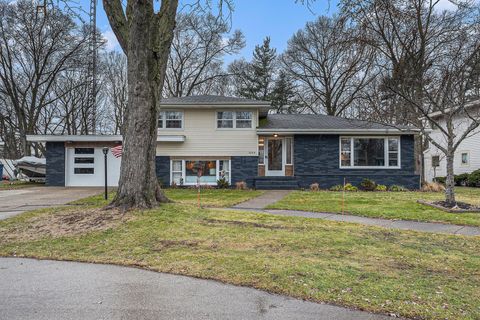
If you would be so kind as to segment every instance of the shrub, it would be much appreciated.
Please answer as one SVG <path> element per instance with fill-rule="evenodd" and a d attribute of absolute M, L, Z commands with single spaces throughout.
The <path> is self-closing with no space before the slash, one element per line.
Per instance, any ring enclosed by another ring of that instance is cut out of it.
<path fill-rule="evenodd" d="M 479 187 L 480 185 L 480 169 L 478 169 L 469 174 L 467 181 L 467 185 L 471 187 Z"/>
<path fill-rule="evenodd" d="M 360 185 L 360 188 L 365 191 L 374 191 L 376 189 L 376 185 L 375 181 L 374 181 L 370 179 L 363 179 L 363 180 Z"/>
<path fill-rule="evenodd" d="M 227 180 L 226 181 L 225 177 L 223 177 L 217 180 L 217 187 L 221 189 L 225 189 L 229 188 L 229 184 Z"/>
<path fill-rule="evenodd" d="M 314 183 L 310 185 L 310 191 L 312 191 L 316 192 L 320 190 L 319 184 L 318 183 Z"/>
<path fill-rule="evenodd" d="M 375 191 L 378 191 L 383 192 L 387 191 L 387 186 L 385 185 L 380 185 L 382 184 L 378 185 L 377 185 L 375 189 Z"/>
<path fill-rule="evenodd" d="M 426 192 L 441 192 L 445 191 L 445 189 L 444 185 L 436 182 L 431 182 L 433 183 L 424 183 L 422 186 L 421 191 Z"/>
<path fill-rule="evenodd" d="M 399 185 L 391 185 L 389 189 L 390 191 L 395 192 L 404 192 L 409 190 L 403 186 Z"/>
<path fill-rule="evenodd" d="M 358 191 L 358 188 L 349 183 L 348 182 L 345 186 L 345 191 L 349 191 L 354 192 Z"/>
<path fill-rule="evenodd" d="M 341 191 L 343 190 L 343 186 L 341 185 L 335 185 L 333 186 L 328 190 L 333 191 Z"/>
<path fill-rule="evenodd" d="M 466 186 L 468 182 L 468 179 L 470 174 L 466 173 L 462 173 L 464 174 L 455 175 L 454 177 L 455 185 L 458 186 Z"/>
<path fill-rule="evenodd" d="M 247 184 L 245 181 L 238 181 L 240 182 L 236 182 L 235 185 L 237 190 L 246 190 L 248 189 Z"/>
<path fill-rule="evenodd" d="M 440 184 L 445 184 L 446 182 L 446 177 L 436 177 L 432 180 L 435 182 L 442 183 Z"/>

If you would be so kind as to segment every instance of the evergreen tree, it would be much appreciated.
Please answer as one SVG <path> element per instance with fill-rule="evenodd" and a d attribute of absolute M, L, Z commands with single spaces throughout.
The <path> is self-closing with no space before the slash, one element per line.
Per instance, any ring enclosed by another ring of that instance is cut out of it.
<path fill-rule="evenodd" d="M 254 50 L 252 61 L 248 62 L 241 60 L 233 62 L 230 67 L 230 70 L 235 76 L 236 95 L 249 99 L 266 100 L 270 100 L 274 84 L 274 76 L 277 58 L 276 49 L 270 47 L 270 38 L 267 36 L 264 40 L 262 45 L 257 45 Z"/>
<path fill-rule="evenodd" d="M 288 77 L 286 73 L 282 70 L 279 74 L 278 79 L 276 79 L 274 87 L 271 96 L 272 106 L 276 109 L 276 113 L 286 113 L 288 114 L 295 113 L 300 106 L 298 99 L 295 99 L 296 95 L 295 86 L 292 80 Z"/>

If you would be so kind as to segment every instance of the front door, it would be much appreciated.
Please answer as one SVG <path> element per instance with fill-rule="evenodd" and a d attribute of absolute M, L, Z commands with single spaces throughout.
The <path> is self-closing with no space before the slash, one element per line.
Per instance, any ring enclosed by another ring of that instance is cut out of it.
<path fill-rule="evenodd" d="M 267 156 L 266 176 L 285 176 L 284 163 L 285 156 L 284 151 L 284 138 L 268 138 L 267 143 Z"/>

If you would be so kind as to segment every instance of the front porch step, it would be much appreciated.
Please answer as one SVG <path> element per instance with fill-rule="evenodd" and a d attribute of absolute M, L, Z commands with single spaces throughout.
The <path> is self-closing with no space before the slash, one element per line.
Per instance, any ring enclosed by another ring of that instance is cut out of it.
<path fill-rule="evenodd" d="M 257 177 L 254 181 L 254 185 L 256 189 L 263 190 L 287 190 L 298 189 L 299 185 L 297 179 L 294 177 Z"/>

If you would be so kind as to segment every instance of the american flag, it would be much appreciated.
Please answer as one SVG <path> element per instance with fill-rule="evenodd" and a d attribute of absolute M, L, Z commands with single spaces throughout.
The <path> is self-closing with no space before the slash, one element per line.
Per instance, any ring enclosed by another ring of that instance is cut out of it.
<path fill-rule="evenodd" d="M 122 145 L 117 145 L 119 146 L 116 146 L 112 148 L 111 147 L 111 151 L 114 157 L 119 158 L 122 156 L 123 149 Z"/>

